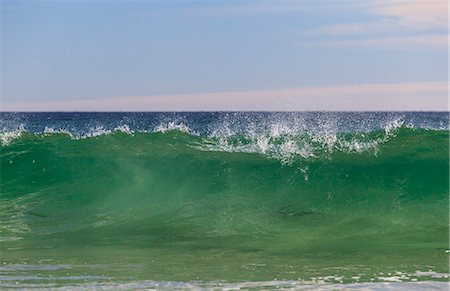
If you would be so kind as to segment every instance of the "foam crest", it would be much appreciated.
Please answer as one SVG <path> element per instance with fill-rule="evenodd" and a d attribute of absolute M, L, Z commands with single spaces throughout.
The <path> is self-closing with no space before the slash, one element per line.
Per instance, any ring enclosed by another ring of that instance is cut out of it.
<path fill-rule="evenodd" d="M 240 135 L 221 136 L 217 138 L 212 137 L 207 140 L 200 147 L 200 149 L 211 151 L 254 153 L 262 154 L 279 160 L 285 163 L 291 163 L 298 158 L 306 159 L 313 158 L 330 158 L 333 153 L 337 152 L 341 152 L 349 154 L 354 153 L 371 153 L 375 155 L 379 152 L 379 146 L 387 142 L 396 136 L 396 131 L 393 130 L 378 137 L 370 137 L 366 135 L 344 135 L 331 132 L 319 133 L 305 133 L 290 135 L 280 135 L 272 136 L 263 134 L 259 135 L 255 134 L 238 136 Z"/>
<path fill-rule="evenodd" d="M 226 121 L 215 128 L 199 147 L 201 150 L 214 151 L 252 153 L 263 154 L 289 164 L 297 159 L 322 158 L 330 158 L 334 152 L 353 153 L 361 153 L 368 152 L 376 155 L 379 150 L 379 146 L 397 135 L 399 129 L 404 126 L 404 121 L 399 118 L 387 122 L 377 134 L 373 132 L 363 133 L 354 132 L 348 133 L 338 131 L 336 121 L 332 119 L 327 120 L 315 127 L 306 127 L 303 120 L 266 120 L 257 126 L 254 122 L 247 124 L 245 128 L 239 128 L 234 124 Z"/>
<path fill-rule="evenodd" d="M 379 145 L 385 141 L 379 139 L 366 141 L 358 140 L 360 139 L 356 138 L 349 141 L 344 140 L 340 141 L 339 140 L 339 145 L 338 145 L 340 150 L 349 153 L 355 153 L 372 152 L 377 155 Z"/>
<path fill-rule="evenodd" d="M 389 122 L 384 126 L 384 130 L 387 136 L 391 136 L 395 134 L 396 134 L 397 130 L 401 128 L 404 124 L 405 122 L 402 118 L 398 118 Z M 409 124 L 409 128 L 413 128 L 413 124 Z"/>
<path fill-rule="evenodd" d="M 77 140 L 82 139 L 99 137 L 100 136 L 113 134 L 119 132 L 131 135 L 135 133 L 128 125 L 124 124 L 116 127 L 110 130 L 106 129 L 102 126 L 98 126 L 90 128 L 87 132 L 82 132 L 72 131 L 65 128 L 61 128 L 47 127 L 46 125 L 41 134 L 45 136 L 58 135 L 65 135 L 72 139 Z M 25 127 L 22 123 L 17 130 L 0 132 L 0 143 L 2 146 L 6 146 L 10 145 L 12 141 L 21 137 L 26 133 L 34 135 L 39 135 L 39 133 L 33 133 L 25 129 Z"/>
<path fill-rule="evenodd" d="M 0 133 L 0 144 L 4 146 L 8 145 L 14 140 L 20 138 L 25 131 L 24 125 L 22 124 L 20 124 L 17 129 L 10 131 L 5 131 Z"/>
<path fill-rule="evenodd" d="M 175 121 L 171 121 L 169 122 L 165 122 L 161 123 L 155 127 L 153 131 L 155 132 L 159 132 L 164 133 L 170 131 L 178 131 L 188 133 L 192 133 L 191 129 L 188 126 L 181 122 Z"/>
<path fill-rule="evenodd" d="M 65 129 L 55 129 L 52 127 L 48 127 L 46 126 L 43 132 L 45 135 L 60 134 L 69 135 L 67 136 L 73 137 L 73 134 L 69 131 Z"/>
<path fill-rule="evenodd" d="M 120 132 L 131 135 L 135 132 L 130 129 L 128 125 L 124 124 L 119 126 L 118 126 L 111 130 L 106 129 L 102 126 L 98 126 L 90 128 L 87 132 L 73 132 L 67 129 L 61 128 L 45 127 L 43 133 L 46 135 L 60 134 L 67 135 L 72 139 L 78 139 L 93 138 L 105 135 L 109 135 L 118 132 Z"/>
<path fill-rule="evenodd" d="M 328 158 L 335 152 L 352 153 L 370 153 L 376 155 L 379 151 L 379 146 L 396 137 L 402 127 L 414 130 L 418 127 L 433 124 L 442 124 L 445 116 L 430 116 L 426 118 L 408 117 L 404 114 L 393 114 L 381 113 L 367 114 L 353 113 L 349 115 L 323 112 L 321 113 L 271 113 L 267 114 L 259 113 L 222 113 L 171 114 L 161 114 L 152 118 L 139 116 L 139 123 L 132 119 L 126 119 L 126 123 L 115 119 L 101 122 L 97 119 L 91 119 L 78 123 L 78 121 L 62 122 L 57 126 L 46 125 L 44 129 L 40 129 L 34 125 L 30 124 L 26 127 L 22 124 L 15 130 L 4 130 L 0 135 L 2 145 L 9 145 L 12 140 L 19 138 L 25 132 L 48 135 L 57 134 L 67 135 L 72 139 L 94 138 L 119 132 L 132 135 L 136 132 L 149 135 L 153 133 L 180 132 L 202 137 L 202 142 L 193 142 L 198 149 L 209 151 L 256 153 L 277 159 L 284 163 L 291 163 L 297 159 Z M 145 118 L 151 122 L 144 125 Z"/>
<path fill-rule="evenodd" d="M 105 129 L 101 126 L 96 127 L 91 130 L 87 133 L 84 135 L 80 137 L 83 138 L 89 138 L 96 137 L 104 135 L 109 135 L 117 132 L 121 132 L 126 134 L 130 134 L 130 135 L 134 133 L 134 131 L 130 130 L 129 126 L 125 124 L 123 125 L 118 126 L 111 130 Z"/>

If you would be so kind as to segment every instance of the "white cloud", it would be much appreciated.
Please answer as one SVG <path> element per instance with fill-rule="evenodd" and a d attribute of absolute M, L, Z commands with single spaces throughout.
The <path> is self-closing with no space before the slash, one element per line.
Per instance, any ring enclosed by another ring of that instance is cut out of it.
<path fill-rule="evenodd" d="M 1 106 L 1 111 L 321 111 L 325 110 L 334 111 L 448 111 L 448 102 L 447 98 L 448 86 L 447 82 L 432 82 L 430 83 L 403 83 L 381 84 L 367 84 L 319 87 L 304 87 L 293 89 L 262 91 L 250 91 L 188 94 L 149 96 L 119 97 L 104 99 L 61 101 L 52 101 L 5 103 Z"/>

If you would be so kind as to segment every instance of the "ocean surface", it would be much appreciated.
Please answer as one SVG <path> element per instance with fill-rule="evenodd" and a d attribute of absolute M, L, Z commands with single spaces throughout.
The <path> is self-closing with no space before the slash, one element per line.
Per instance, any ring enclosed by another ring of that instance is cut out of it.
<path fill-rule="evenodd" d="M 398 290 L 449 289 L 449 113 L 410 113 L 406 112 L 342 113 L 317 112 L 281 113 L 4 113 L 0 114 L 1 165 L 0 176 L 0 289 L 153 289 L 225 289 L 230 290 L 305 289 Z"/>

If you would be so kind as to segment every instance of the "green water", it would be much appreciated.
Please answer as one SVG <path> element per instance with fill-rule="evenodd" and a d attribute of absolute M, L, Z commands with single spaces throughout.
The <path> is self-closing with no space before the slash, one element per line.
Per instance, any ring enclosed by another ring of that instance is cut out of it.
<path fill-rule="evenodd" d="M 377 145 L 376 149 L 359 152 L 319 149 L 314 157 L 306 158 L 299 156 L 287 162 L 264 154 L 212 150 L 208 145 L 216 142 L 180 132 L 127 134 L 119 133 L 78 140 L 71 139 L 65 135 L 25 135 L 1 147 L 0 240 L 0 253 L 2 282 L 26 284 L 55 283 L 63 286 L 86 281 L 107 282 L 126 282 L 140 280 L 191 282 L 224 281 L 316 280 L 329 275 L 325 280 L 340 282 L 367 282 L 397 275 L 403 280 L 448 280 L 443 274 L 448 274 L 448 258 L 449 132 L 401 128 L 395 137 Z M 367 139 L 374 139 L 380 134 L 374 133 Z M 417 271 L 430 273 L 421 276 Z"/>

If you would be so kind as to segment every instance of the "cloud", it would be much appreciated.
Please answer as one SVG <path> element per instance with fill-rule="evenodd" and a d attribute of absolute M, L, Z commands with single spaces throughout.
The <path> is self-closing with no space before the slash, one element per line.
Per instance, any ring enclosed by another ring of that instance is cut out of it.
<path fill-rule="evenodd" d="M 399 22 L 400 25 L 424 29 L 434 29 L 438 28 L 443 29 L 447 29 L 448 11 L 448 0 L 443 0 L 388 0 L 373 11 L 375 13 L 387 17 L 392 17 Z"/>
<path fill-rule="evenodd" d="M 386 30 L 391 24 L 387 22 L 393 22 L 388 20 L 382 20 L 381 22 L 365 23 L 338 24 L 325 27 L 314 30 L 313 33 L 319 33 L 326 34 L 332 36 L 360 35 L 369 32 L 367 31 L 376 32 L 380 32 Z"/>
<path fill-rule="evenodd" d="M 428 83 L 411 83 L 367 84 L 319 87 L 304 87 L 292 89 L 261 91 L 248 91 L 169 95 L 122 97 L 117 97 L 106 99 L 28 102 L 4 103 L 1 107 L 2 111 L 410 111 L 448 111 L 448 105 L 447 94 L 449 85 L 445 82 L 430 82 Z"/>
<path fill-rule="evenodd" d="M 312 33 L 321 34 L 334 37 L 336 39 L 325 42 L 321 42 L 321 44 L 327 44 L 357 46 L 372 46 L 390 48 L 410 48 L 415 45 L 423 46 L 442 47 L 448 47 L 448 7 L 447 0 L 382 0 L 380 1 L 369 1 L 363 11 L 368 14 L 376 17 L 376 19 L 365 22 L 351 23 L 341 23 L 319 28 L 312 31 Z"/>
<path fill-rule="evenodd" d="M 278 14 L 290 14 L 304 11 L 319 10 L 327 10 L 339 8 L 344 9 L 350 9 L 364 5 L 355 0 L 334 2 L 330 1 L 300 0 L 279 0 L 275 1 L 271 0 L 245 0 L 243 1 L 212 1 L 199 2 L 203 5 L 195 6 L 189 5 L 183 8 L 183 13 L 195 16 L 223 17 L 238 16 L 262 16 Z"/>
<path fill-rule="evenodd" d="M 321 45 L 343 47 L 347 46 L 356 47 L 366 47 L 386 49 L 407 49 L 430 48 L 436 47 L 441 48 L 446 48 L 448 43 L 448 35 L 444 34 L 439 35 L 422 35 L 408 36 L 386 37 L 372 38 L 344 40 L 336 40 L 324 41 L 317 43 Z"/>
<path fill-rule="evenodd" d="M 410 32 L 420 32 L 432 30 L 447 30 L 448 12 L 448 7 L 447 0 L 431 0 L 427 1 L 421 0 L 410 0 L 406 1 L 398 0 L 383 0 L 385 1 L 370 2 L 365 8 L 366 13 L 378 16 L 375 21 L 354 23 L 349 23 L 337 24 L 317 29 L 316 32 L 321 32 L 333 36 L 352 35 L 372 33 L 387 33 Z"/>

